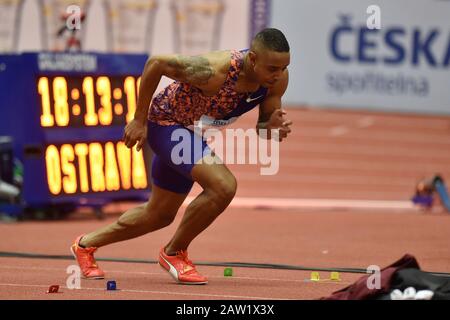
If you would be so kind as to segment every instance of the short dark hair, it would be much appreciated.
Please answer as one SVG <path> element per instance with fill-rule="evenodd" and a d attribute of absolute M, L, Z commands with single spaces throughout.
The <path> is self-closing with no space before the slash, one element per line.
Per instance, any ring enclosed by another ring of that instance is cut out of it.
<path fill-rule="evenodd" d="M 278 52 L 289 52 L 290 48 L 289 44 L 284 34 L 280 30 L 273 28 L 265 28 L 257 34 L 254 38 L 254 43 L 258 43 L 262 44 L 266 48 Z"/>

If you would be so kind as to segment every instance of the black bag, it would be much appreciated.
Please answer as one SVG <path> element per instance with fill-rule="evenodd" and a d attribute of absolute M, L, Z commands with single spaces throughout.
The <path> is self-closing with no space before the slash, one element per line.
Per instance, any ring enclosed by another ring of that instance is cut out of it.
<path fill-rule="evenodd" d="M 330 296 L 321 298 L 321 300 L 391 300 L 390 293 L 396 289 L 403 291 L 409 287 L 414 287 L 416 291 L 423 290 L 430 290 L 434 292 L 433 300 L 450 300 L 450 277 L 438 276 L 420 270 L 420 266 L 414 256 L 406 254 L 399 260 L 381 270 L 381 287 L 378 289 L 369 289 L 367 286 L 368 275 L 362 277 L 353 284 L 335 292 Z"/>
<path fill-rule="evenodd" d="M 431 274 L 415 268 L 405 268 L 397 271 L 391 281 L 391 292 L 397 289 L 404 291 L 407 287 L 412 287 L 416 289 L 416 291 L 423 290 L 430 290 L 434 292 L 432 300 L 450 300 L 450 277 L 439 276 Z M 390 293 L 388 294 L 383 294 L 376 298 L 378 300 L 390 300 Z"/>

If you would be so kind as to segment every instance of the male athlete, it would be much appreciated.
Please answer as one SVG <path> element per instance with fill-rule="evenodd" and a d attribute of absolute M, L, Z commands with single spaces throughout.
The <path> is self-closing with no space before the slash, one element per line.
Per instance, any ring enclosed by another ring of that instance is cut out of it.
<path fill-rule="evenodd" d="M 235 195 L 237 185 L 234 175 L 212 152 L 202 137 L 189 129 L 198 121 L 208 124 L 231 122 L 244 113 L 259 105 L 259 118 L 255 129 L 279 130 L 279 142 L 288 136 L 292 122 L 285 118 L 286 112 L 281 109 L 281 99 L 288 85 L 288 66 L 290 62 L 289 44 L 282 32 L 268 27 L 256 35 L 249 50 L 213 52 L 198 56 L 162 55 L 151 57 L 146 64 L 143 72 L 135 117 L 125 128 L 124 141 L 128 148 L 136 146 L 139 151 L 147 140 L 154 154 L 152 166 L 152 193 L 149 202 L 127 211 L 114 223 L 91 233 L 79 236 L 70 249 L 78 262 L 85 278 L 94 279 L 104 279 L 104 273 L 97 265 L 93 255 L 99 247 L 140 236 L 167 226 L 172 222 L 195 182 L 203 188 L 203 192 L 189 204 L 179 226 L 171 240 L 159 252 L 159 264 L 180 284 L 207 284 L 207 278 L 198 273 L 195 266 L 188 258 L 187 249 L 193 239 L 209 226 L 227 207 Z M 175 130 L 185 130 L 191 138 L 191 162 L 176 164 L 171 157 L 171 152 L 176 143 L 170 137 Z M 163 75 L 175 80 L 151 100 Z M 196 153 L 194 146 L 198 142 L 203 149 Z"/>

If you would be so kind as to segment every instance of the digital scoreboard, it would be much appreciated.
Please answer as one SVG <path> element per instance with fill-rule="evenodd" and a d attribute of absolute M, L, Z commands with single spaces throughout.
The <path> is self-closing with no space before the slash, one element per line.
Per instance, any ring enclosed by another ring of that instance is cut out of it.
<path fill-rule="evenodd" d="M 22 197 L 28 206 L 69 203 L 86 205 L 104 203 L 114 200 L 127 199 L 148 200 L 150 186 L 148 169 L 151 156 L 148 148 L 139 152 L 134 148 L 129 150 L 122 141 L 124 126 L 133 118 L 136 107 L 140 77 L 148 56 L 131 54 L 65 53 L 49 53 L 44 52 L 13 55 L 0 55 L 0 135 L 13 137 L 14 154 L 23 164 L 23 178 Z"/>

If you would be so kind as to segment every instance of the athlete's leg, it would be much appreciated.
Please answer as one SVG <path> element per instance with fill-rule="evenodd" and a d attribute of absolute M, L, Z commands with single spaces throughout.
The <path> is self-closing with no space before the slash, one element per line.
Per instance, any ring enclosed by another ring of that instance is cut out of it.
<path fill-rule="evenodd" d="M 149 202 L 128 210 L 115 222 L 98 230 L 85 235 L 80 241 L 80 245 L 87 247 L 101 247 L 113 243 L 138 237 L 148 233 L 168 226 L 174 219 L 179 208 L 188 194 L 182 194 L 163 189 L 153 184 L 151 197 Z"/>
<path fill-rule="evenodd" d="M 172 168 L 163 160 L 158 155 L 154 155 L 152 166 L 152 193 L 149 202 L 138 207 L 129 210 L 124 214 L 114 223 L 96 231 L 86 235 L 81 239 L 80 244 L 85 247 L 100 247 L 111 243 L 125 240 L 137 237 L 162 228 L 169 225 L 173 220 L 179 208 L 182 204 L 193 185 L 193 181 L 186 178 Z"/>
<path fill-rule="evenodd" d="M 211 164 L 213 155 L 207 155 L 202 162 L 195 165 L 191 172 L 192 178 L 202 186 L 203 192 L 190 203 L 175 234 L 166 247 L 165 252 L 170 255 L 174 254 L 178 251 L 187 249 L 192 240 L 210 225 L 226 208 L 232 200 L 235 194 L 237 186 L 236 179 L 225 165 L 217 163 Z"/>
<path fill-rule="evenodd" d="M 152 164 L 152 194 L 149 202 L 136 208 L 131 209 L 126 212 L 114 223 L 98 230 L 78 237 L 71 247 L 71 251 L 80 266 L 84 277 L 91 279 L 104 279 L 104 273 L 98 266 L 93 255 L 97 248 L 112 243 L 134 238 L 162 228 L 170 224 L 173 220 L 177 212 L 193 185 L 191 177 L 171 163 L 171 133 L 179 127 L 166 127 L 155 125 L 149 125 L 149 143 L 155 153 Z"/>

